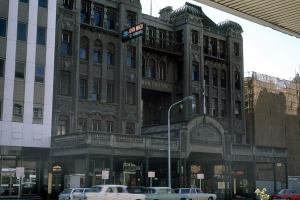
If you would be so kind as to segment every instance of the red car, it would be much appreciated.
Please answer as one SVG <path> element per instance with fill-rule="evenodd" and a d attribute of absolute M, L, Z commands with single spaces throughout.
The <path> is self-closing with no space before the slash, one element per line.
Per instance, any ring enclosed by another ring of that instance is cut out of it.
<path fill-rule="evenodd" d="M 281 189 L 283 190 L 279 190 L 281 191 L 277 193 L 279 194 L 274 194 L 270 196 L 270 199 L 280 199 L 295 200 L 300 200 L 300 194 L 297 193 L 296 190 L 290 189 Z"/>

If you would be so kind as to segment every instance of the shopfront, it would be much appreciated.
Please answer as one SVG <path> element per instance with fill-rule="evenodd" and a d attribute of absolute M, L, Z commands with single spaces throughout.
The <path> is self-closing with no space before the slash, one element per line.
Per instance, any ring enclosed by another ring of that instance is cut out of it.
<path fill-rule="evenodd" d="M 33 149 L 27 148 L 13 148 L 1 147 L 0 164 L 0 197 L 9 196 L 19 196 L 19 190 L 21 195 L 27 195 L 42 194 L 45 189 L 47 177 L 43 176 L 44 170 L 47 167 L 46 158 L 47 160 L 46 151 L 39 151 L 39 153 Z M 18 167 L 24 168 L 24 177 L 20 178 L 16 176 L 16 172 Z"/>

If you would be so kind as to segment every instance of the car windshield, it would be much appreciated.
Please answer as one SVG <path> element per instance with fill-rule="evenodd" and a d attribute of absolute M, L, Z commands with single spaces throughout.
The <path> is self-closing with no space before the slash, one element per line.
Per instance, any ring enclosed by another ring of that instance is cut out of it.
<path fill-rule="evenodd" d="M 96 186 L 98 187 L 93 187 L 89 189 L 88 189 L 84 192 L 101 192 L 103 188 L 101 187 Z"/>
<path fill-rule="evenodd" d="M 181 189 L 181 193 L 183 194 L 187 194 L 190 193 L 190 189 Z"/>
<path fill-rule="evenodd" d="M 70 194 L 72 190 L 72 189 L 69 188 L 64 190 L 60 193 L 63 194 Z"/>
<path fill-rule="evenodd" d="M 127 191 L 130 193 L 141 194 L 145 193 L 145 188 L 141 187 L 137 187 L 129 186 L 128 188 L 127 186 Z"/>

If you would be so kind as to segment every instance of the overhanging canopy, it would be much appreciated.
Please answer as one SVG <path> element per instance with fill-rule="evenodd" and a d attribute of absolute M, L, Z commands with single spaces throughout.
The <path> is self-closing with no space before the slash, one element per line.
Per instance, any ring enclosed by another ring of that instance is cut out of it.
<path fill-rule="evenodd" d="M 194 0 L 196 1 L 215 8 L 232 14 L 248 20 L 265 26 L 270 27 L 281 32 L 300 38 L 300 0 Z"/>

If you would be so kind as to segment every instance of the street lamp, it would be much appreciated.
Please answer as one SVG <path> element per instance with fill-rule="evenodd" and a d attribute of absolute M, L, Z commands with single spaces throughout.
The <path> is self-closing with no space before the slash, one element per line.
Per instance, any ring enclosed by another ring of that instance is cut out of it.
<path fill-rule="evenodd" d="M 171 150 L 170 133 L 170 112 L 172 108 L 176 105 L 181 103 L 186 100 L 194 100 L 194 97 L 192 96 L 187 96 L 185 97 L 181 100 L 176 102 L 171 105 L 170 106 L 168 110 L 168 187 L 172 188 L 171 187 Z"/>

